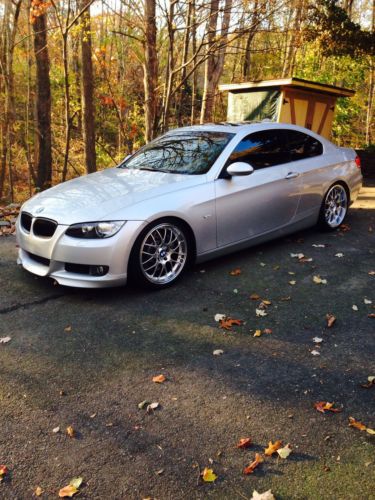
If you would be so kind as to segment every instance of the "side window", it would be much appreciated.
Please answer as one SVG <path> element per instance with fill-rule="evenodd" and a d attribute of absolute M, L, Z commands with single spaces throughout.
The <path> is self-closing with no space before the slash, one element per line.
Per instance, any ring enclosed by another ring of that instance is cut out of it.
<path fill-rule="evenodd" d="M 276 129 L 252 133 L 244 138 L 235 148 L 231 154 L 227 165 L 237 161 L 249 163 L 255 170 L 269 167 L 288 162 L 289 160 L 288 154 L 285 151 L 285 144 L 284 131 Z"/>
<path fill-rule="evenodd" d="M 308 135 L 298 131 L 290 130 L 286 130 L 287 140 L 287 148 L 290 155 L 290 161 L 295 161 L 321 155 L 323 152 L 323 148 L 321 143 L 316 139 Z"/>

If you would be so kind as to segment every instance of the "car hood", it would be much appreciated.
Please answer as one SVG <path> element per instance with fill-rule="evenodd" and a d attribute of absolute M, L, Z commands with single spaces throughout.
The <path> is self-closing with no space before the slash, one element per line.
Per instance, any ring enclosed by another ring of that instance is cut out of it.
<path fill-rule="evenodd" d="M 127 208 L 132 208 L 133 220 L 143 220 L 134 218 L 134 205 L 182 189 L 200 184 L 206 181 L 204 174 L 198 176 L 157 172 L 112 168 L 106 170 L 74 179 L 56 186 L 36 195 L 23 205 L 22 210 L 30 213 L 34 216 L 49 218 L 55 220 L 60 224 L 70 225 L 74 223 L 103 220 L 110 214 L 115 218 L 127 220 Z"/>

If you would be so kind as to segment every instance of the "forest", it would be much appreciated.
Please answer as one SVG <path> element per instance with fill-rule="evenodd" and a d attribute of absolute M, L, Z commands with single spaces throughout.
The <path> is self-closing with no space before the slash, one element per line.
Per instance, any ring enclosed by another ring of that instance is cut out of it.
<path fill-rule="evenodd" d="M 369 150 L 374 148 L 374 104 L 375 70 L 374 45 L 375 0 L 57 0 L 0 0 L 0 201 L 21 202 L 36 192 L 68 179 L 114 165 L 143 144 L 173 127 L 224 120 L 226 115 L 226 95 L 218 91 L 218 83 L 233 83 L 293 76 L 353 89 L 356 93 L 353 98 L 339 100 L 333 130 L 333 141 L 340 145 Z"/>

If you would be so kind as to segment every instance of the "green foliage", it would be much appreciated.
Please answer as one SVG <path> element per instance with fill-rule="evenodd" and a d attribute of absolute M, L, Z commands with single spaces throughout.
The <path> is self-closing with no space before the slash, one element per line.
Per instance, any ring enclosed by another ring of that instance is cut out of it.
<path fill-rule="evenodd" d="M 337 0 L 318 0 L 316 4 L 310 6 L 308 18 L 309 20 L 309 25 L 306 31 L 306 39 L 310 41 L 318 40 L 323 54 L 327 56 L 333 55 L 337 56 L 348 55 L 353 56 L 374 55 L 375 39 L 375 34 L 368 31 L 362 30 L 360 25 L 353 22 L 349 17 L 345 10 L 337 5 Z"/>

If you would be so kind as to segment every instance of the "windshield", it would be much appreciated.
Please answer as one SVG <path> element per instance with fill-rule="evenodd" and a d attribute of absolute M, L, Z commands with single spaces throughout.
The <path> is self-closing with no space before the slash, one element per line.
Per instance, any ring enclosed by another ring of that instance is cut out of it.
<path fill-rule="evenodd" d="M 183 132 L 169 133 L 153 141 L 142 148 L 130 158 L 118 166 L 122 168 L 195 175 L 207 173 L 215 161 L 235 134 L 211 131 L 187 131 Z"/>

